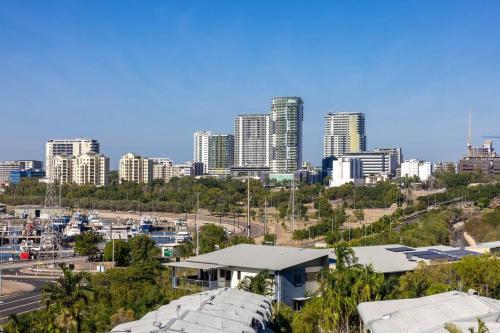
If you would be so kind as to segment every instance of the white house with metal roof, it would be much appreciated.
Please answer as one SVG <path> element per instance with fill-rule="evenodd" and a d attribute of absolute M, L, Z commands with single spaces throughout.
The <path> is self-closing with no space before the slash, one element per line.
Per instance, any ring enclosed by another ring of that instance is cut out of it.
<path fill-rule="evenodd" d="M 194 285 L 207 290 L 223 287 L 237 288 L 241 280 L 248 276 L 254 276 L 263 271 L 269 271 L 270 278 L 274 283 L 274 299 L 284 303 L 296 309 L 300 308 L 309 295 L 318 289 L 317 275 L 321 270 L 328 268 L 330 249 L 310 249 L 291 247 L 255 245 L 251 244 L 241 244 L 191 258 L 184 261 L 165 264 L 173 268 L 173 288 L 183 288 L 187 285 Z"/>
<path fill-rule="evenodd" d="M 267 324 L 271 316 L 272 300 L 263 296 L 239 290 L 227 288 L 221 288 L 182 297 L 147 314 L 138 320 L 121 324 L 113 328 L 110 332 L 148 333 L 152 332 L 163 333 L 181 332 L 186 333 L 247 333 L 268 332 Z"/>
<path fill-rule="evenodd" d="M 419 298 L 369 302 L 360 303 L 357 308 L 363 324 L 364 331 L 374 333 L 399 333 L 403 332 L 428 333 L 450 333 L 443 328 L 447 322 L 455 325 L 467 332 L 470 327 L 477 327 L 477 318 L 483 320 L 491 333 L 500 332 L 500 301 L 493 299 L 479 296 L 472 290 L 468 293 L 453 291 Z"/>

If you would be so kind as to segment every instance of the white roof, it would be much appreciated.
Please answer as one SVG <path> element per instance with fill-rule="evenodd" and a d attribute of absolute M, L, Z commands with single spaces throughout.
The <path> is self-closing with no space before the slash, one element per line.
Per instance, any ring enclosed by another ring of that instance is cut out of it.
<path fill-rule="evenodd" d="M 257 331 L 252 327 L 252 323 L 259 323 L 263 330 L 271 316 L 271 300 L 263 296 L 239 290 L 223 288 L 181 297 L 166 305 L 162 306 L 156 311 L 149 312 L 139 320 L 126 323 L 117 326 L 110 332 L 119 332 L 128 331 L 132 333 L 148 333 L 153 331 L 155 321 L 159 327 L 159 332 L 209 333 L 216 332 L 252 333 Z"/>
<path fill-rule="evenodd" d="M 388 244 L 384 245 L 364 246 L 352 247 L 359 264 L 366 266 L 371 265 L 376 273 L 391 273 L 411 271 L 415 269 L 421 261 L 422 262 L 428 263 L 431 261 L 414 256 L 410 260 L 407 256 L 406 253 L 402 251 L 401 252 L 391 251 L 390 248 L 402 248 L 407 246 L 396 244 Z M 419 251 L 424 251 L 432 249 L 443 251 L 455 250 L 458 248 L 455 248 L 443 245 L 412 248 L 408 247 L 413 250 L 405 252 Z M 335 259 L 335 255 L 333 251 L 330 257 Z"/>
<path fill-rule="evenodd" d="M 358 263 L 366 266 L 371 264 L 375 272 L 384 273 L 402 272 L 414 270 L 418 266 L 418 261 L 410 261 L 404 253 L 405 252 L 394 252 L 387 249 L 401 247 L 403 246 L 395 243 L 390 245 L 383 245 L 369 246 L 353 247 L 355 255 L 358 259 Z"/>
<path fill-rule="evenodd" d="M 452 291 L 435 295 L 412 299 L 406 299 L 385 301 L 369 302 L 358 304 L 358 311 L 363 321 L 365 328 L 370 330 L 374 333 L 426 332 L 431 333 L 443 332 L 444 324 L 450 322 L 471 322 L 476 321 L 476 318 L 480 318 L 486 322 L 497 322 L 500 318 L 500 301 L 456 291 Z"/>
<path fill-rule="evenodd" d="M 294 247 L 270 246 L 247 244 L 240 244 L 231 247 L 194 257 L 187 259 L 187 262 L 193 262 L 235 267 L 241 267 L 264 270 L 278 271 L 323 257 L 327 257 L 332 250 L 320 249 L 310 249 Z"/>

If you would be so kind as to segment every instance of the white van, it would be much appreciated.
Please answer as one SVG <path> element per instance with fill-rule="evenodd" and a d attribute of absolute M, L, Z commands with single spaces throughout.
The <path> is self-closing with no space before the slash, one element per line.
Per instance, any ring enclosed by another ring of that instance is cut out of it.
<path fill-rule="evenodd" d="M 188 231 L 178 231 L 176 235 L 176 242 L 179 243 L 187 242 L 192 240 L 192 238 Z"/>

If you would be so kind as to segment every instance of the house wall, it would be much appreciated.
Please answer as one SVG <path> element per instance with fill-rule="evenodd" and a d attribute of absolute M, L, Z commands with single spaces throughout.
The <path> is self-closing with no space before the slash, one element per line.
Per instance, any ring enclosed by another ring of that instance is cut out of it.
<path fill-rule="evenodd" d="M 293 308 L 293 298 L 304 297 L 305 295 L 305 268 L 303 267 L 292 269 L 288 269 L 281 272 L 281 301 L 286 304 Z"/>

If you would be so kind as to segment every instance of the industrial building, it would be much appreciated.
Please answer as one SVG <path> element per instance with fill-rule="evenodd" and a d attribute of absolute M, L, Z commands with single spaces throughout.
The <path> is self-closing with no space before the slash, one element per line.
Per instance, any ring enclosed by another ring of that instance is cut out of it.
<path fill-rule="evenodd" d="M 9 182 L 9 177 L 11 173 L 11 172 L 20 170 L 20 165 L 18 161 L 6 161 L 0 163 L 0 184 Z"/>
<path fill-rule="evenodd" d="M 381 333 L 419 332 L 434 333 L 450 333 L 445 328 L 445 324 L 452 324 L 466 332 L 473 327 L 477 333 L 478 319 L 482 320 L 491 333 L 500 331 L 500 301 L 480 296 L 471 289 L 470 292 L 452 291 L 434 295 L 411 299 L 403 299 L 360 303 L 357 307 L 358 312 L 361 318 L 364 332 Z"/>
<path fill-rule="evenodd" d="M 363 172 L 363 177 L 368 177 L 374 175 L 378 175 L 385 174 L 389 177 L 395 177 L 398 164 L 398 155 L 390 151 L 366 151 L 364 152 L 350 153 L 346 153 L 341 157 L 346 157 L 353 158 L 361 160 L 362 164 Z"/>
<path fill-rule="evenodd" d="M 343 185 L 348 183 L 352 183 L 355 185 L 363 185 L 364 183 L 362 161 L 356 158 L 342 157 L 332 162 L 331 171 L 331 178 L 329 182 L 329 187 L 335 187 Z"/>
<path fill-rule="evenodd" d="M 187 333 L 247 333 L 268 332 L 267 325 L 271 318 L 272 306 L 271 299 L 260 295 L 230 288 L 221 288 L 182 297 L 158 308 L 157 310 L 148 313 L 138 320 L 121 324 L 113 328 L 110 332 L 151 333 L 149 332 L 176 333 L 180 332 Z"/>
<path fill-rule="evenodd" d="M 44 170 L 36 169 L 31 169 L 27 170 L 20 170 L 12 171 L 9 176 L 9 183 L 12 184 L 18 184 L 22 181 L 21 180 L 26 178 L 41 179 L 45 177 L 45 172 Z"/>
<path fill-rule="evenodd" d="M 485 141 L 482 147 L 473 147 L 469 142 L 467 145 L 467 153 L 459 162 L 458 166 L 458 170 L 460 173 L 481 172 L 485 174 L 494 175 L 500 175 L 500 155 L 497 154 L 494 148 L 491 140 L 485 140 Z"/>
<path fill-rule="evenodd" d="M 268 271 L 274 283 L 273 299 L 286 304 L 295 309 L 299 309 L 311 293 L 315 292 L 318 288 L 317 274 L 328 266 L 330 250 L 320 249 L 311 249 L 277 246 L 270 246 L 246 244 L 241 244 L 213 252 L 189 258 L 185 261 L 165 264 L 173 268 L 172 285 L 176 288 L 182 288 L 195 285 L 207 290 L 224 287 L 236 288 L 242 279 L 246 276 L 253 276 L 263 271 Z M 188 275 L 194 270 L 196 274 Z"/>
<path fill-rule="evenodd" d="M 401 165 L 401 177 L 407 177 L 411 178 L 414 177 L 418 177 L 422 181 L 426 181 L 434 174 L 433 165 L 431 162 L 424 161 L 413 159 L 409 160 L 405 160 Z"/>

